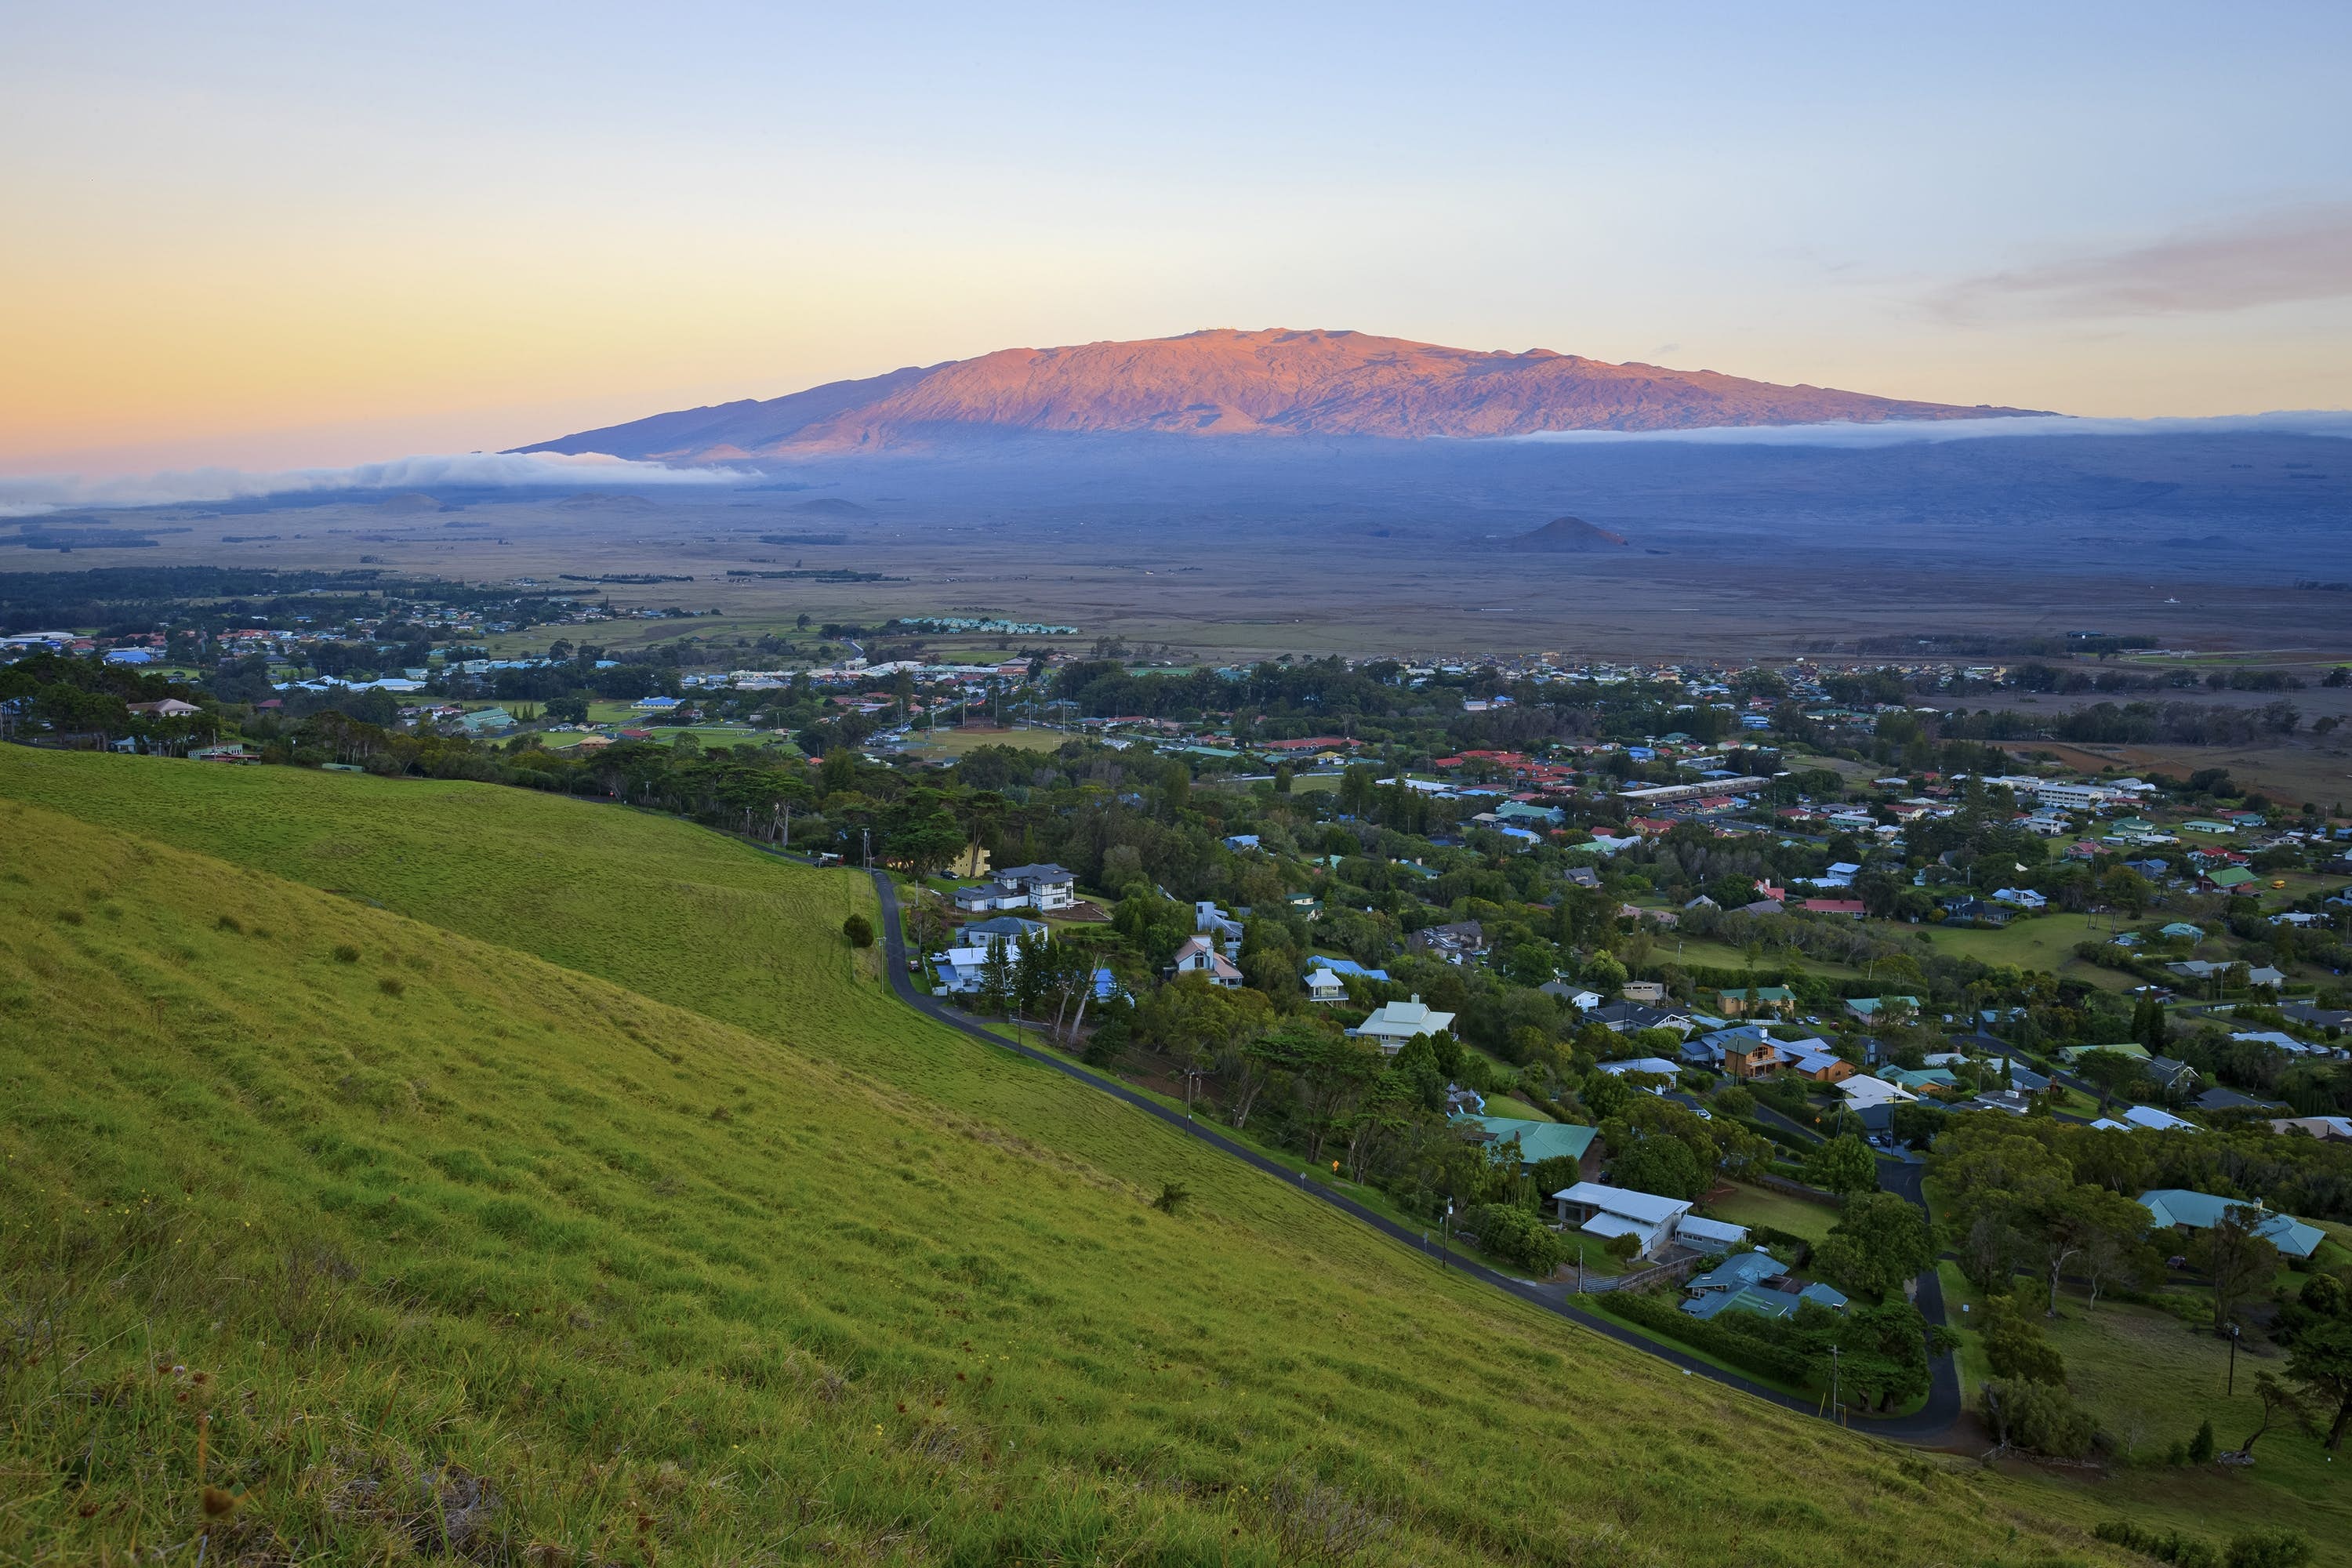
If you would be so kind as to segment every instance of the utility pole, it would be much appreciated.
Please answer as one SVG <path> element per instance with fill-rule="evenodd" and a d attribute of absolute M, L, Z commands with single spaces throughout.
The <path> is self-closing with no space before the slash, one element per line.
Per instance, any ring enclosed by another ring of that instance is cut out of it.
<path fill-rule="evenodd" d="M 870 827 L 861 827 L 861 854 L 863 868 L 871 871 Z"/>
<path fill-rule="evenodd" d="M 2240 1326 L 2233 1321 L 2229 1324 L 2230 1346 L 2230 1357 L 2225 1394 L 2234 1395 L 2234 1366 L 2240 1334 Z"/>

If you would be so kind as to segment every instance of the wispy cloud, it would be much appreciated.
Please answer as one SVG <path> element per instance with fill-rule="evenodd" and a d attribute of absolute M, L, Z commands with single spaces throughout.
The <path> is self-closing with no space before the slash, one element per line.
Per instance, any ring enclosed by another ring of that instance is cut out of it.
<path fill-rule="evenodd" d="M 1727 426 L 1676 430 L 1631 431 L 1578 430 L 1539 433 L 1504 439 L 1578 444 L 1646 442 L 1872 448 L 1910 444 L 2057 436 L 2209 435 L 2257 433 L 2299 435 L 2352 439 L 2352 412 L 2326 410 L 2199 418 L 2135 419 L 2042 416 L 1934 421 L 1843 422 L 1790 426 Z"/>
<path fill-rule="evenodd" d="M 729 468 L 681 468 L 598 455 L 472 453 L 413 457 L 351 467 L 257 473 L 224 468 L 206 468 L 140 477 L 0 476 L 0 517 L 33 516 L 72 508 L 112 508 L 217 502 L 274 496 L 352 490 L 426 490 L 444 488 L 518 489 L 696 486 L 732 483 L 759 476 Z"/>
<path fill-rule="evenodd" d="M 1927 300 L 1935 312 L 1960 322 L 2013 314 L 2074 319 L 2232 311 L 2252 307 L 2352 296 L 2352 204 L 2338 203 L 2272 213 L 2231 226 L 2197 230 L 2138 247 L 1979 276 L 1946 287 Z"/>

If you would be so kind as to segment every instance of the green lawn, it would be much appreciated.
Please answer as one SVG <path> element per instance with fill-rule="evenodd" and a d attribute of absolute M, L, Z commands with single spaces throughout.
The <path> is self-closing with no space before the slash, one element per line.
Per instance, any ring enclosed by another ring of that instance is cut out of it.
<path fill-rule="evenodd" d="M 942 756 L 959 758 L 982 746 L 1003 746 L 1024 751 L 1053 752 L 1075 737 L 1062 731 L 1030 728 L 996 729 L 981 727 L 959 727 L 914 731 L 910 738 L 910 750 Z"/>
<path fill-rule="evenodd" d="M 2158 1308 L 2107 1300 L 2093 1310 L 2080 1293 L 2063 1294 L 2060 1318 L 2044 1325 L 2050 1340 L 2064 1358 L 2071 1392 L 2099 1421 L 2121 1457 L 2137 1462 L 2117 1472 L 2117 1490 L 2140 1508 L 2158 1501 L 2191 1509 L 2207 1521 L 2200 1528 L 2209 1535 L 2291 1521 L 2340 1554 L 2352 1541 L 2352 1481 L 2313 1438 L 2276 1427 L 2257 1445 L 2257 1465 L 2248 1472 L 2173 1468 L 2160 1462 L 2174 1442 L 2187 1442 L 2201 1420 L 2211 1419 L 2221 1447 L 2234 1448 L 2260 1425 L 2260 1403 L 2252 1392 L 2256 1373 L 2284 1370 L 2278 1351 L 2255 1338 L 2242 1344 L 2233 1395 L 2227 1394 L 2230 1352 L 2227 1342 Z M 1982 1298 L 1949 1262 L 1938 1266 L 1949 1318 L 1955 1326 L 1972 1324 L 1982 1317 Z M 1990 1372 L 1974 1328 L 1966 1327 L 1958 1360 L 1970 1403 Z"/>
<path fill-rule="evenodd" d="M 1487 1096 L 1486 1114 L 1492 1116 L 1533 1121 L 1553 1122 L 1557 1119 L 1524 1101 L 1507 1095 Z"/>
<path fill-rule="evenodd" d="M 1714 1216 L 1738 1225 L 1769 1226 L 1815 1243 L 1824 1240 L 1838 1216 L 1836 1209 L 1777 1191 L 1745 1184 L 1736 1184 L 1736 1195 L 1708 1203 L 1706 1206 Z"/>
<path fill-rule="evenodd" d="M 187 1546 L 196 1527 L 195 1414 L 210 1410 L 206 1481 L 254 1491 L 219 1527 L 210 1558 L 377 1560 L 455 1531 L 463 1554 L 580 1563 L 821 1558 L 1287 1563 L 1346 1550 L 1356 1561 L 1975 1562 L 1990 1528 L 2017 1553 L 2115 1562 L 2114 1552 L 2039 1519 L 2047 1486 L 1918 1460 L 1691 1378 L 1478 1286 L 1078 1083 L 922 1020 L 883 991 L 877 951 L 855 953 L 835 933 L 873 894 L 859 876 L 798 868 L 672 819 L 517 789 L 0 748 L 0 1283 L 33 1352 L 0 1356 L 0 1400 L 26 1419 L 0 1429 L 0 1552 L 57 1563 Z M 1172 1215 L 1149 1201 L 1171 1181 L 1192 1194 Z M 484 1488 L 498 1535 L 467 1536 Z"/>

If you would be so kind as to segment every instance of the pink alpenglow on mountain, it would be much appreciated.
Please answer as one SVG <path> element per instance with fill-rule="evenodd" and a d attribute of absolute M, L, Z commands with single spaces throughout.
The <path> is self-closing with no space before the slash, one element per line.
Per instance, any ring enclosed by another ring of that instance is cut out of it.
<path fill-rule="evenodd" d="M 767 401 L 750 400 L 656 416 L 520 449 L 693 462 L 870 452 L 978 438 L 1061 435 L 1310 436 L 1402 439 L 1507 437 L 1560 430 L 1661 430 L 1836 422 L 1866 423 L 2002 416 L 2032 411 L 1898 400 L 1808 385 L 1784 386 L 1717 374 L 1608 363 L 1538 349 L 1521 353 L 1460 350 L 1349 331 L 1219 329 L 1164 339 L 1003 352 L 825 385 Z"/>

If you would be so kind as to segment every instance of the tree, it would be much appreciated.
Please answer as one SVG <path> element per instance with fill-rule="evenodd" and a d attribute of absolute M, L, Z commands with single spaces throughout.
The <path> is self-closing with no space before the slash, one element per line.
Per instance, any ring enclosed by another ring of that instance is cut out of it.
<path fill-rule="evenodd" d="M 1982 1400 L 1987 1419 L 2000 1444 L 2060 1458 L 2079 1458 L 2088 1454 L 2098 1439 L 2096 1420 L 2077 1406 L 2064 1388 L 2051 1384 L 1996 1378 L 1984 1384 Z"/>
<path fill-rule="evenodd" d="M 1637 1137 L 1612 1161 L 1611 1174 L 1616 1185 L 1666 1197 L 1695 1200 L 1706 1192 L 1709 1180 L 1686 1143 L 1670 1135 L 1654 1133 Z"/>
<path fill-rule="evenodd" d="M 1007 950 L 1009 944 L 1001 938 L 990 942 L 986 956 L 982 963 L 976 1002 L 979 1008 L 984 1014 L 995 1015 L 1006 1012 L 1013 997 L 1014 983 L 1012 963 Z"/>
<path fill-rule="evenodd" d="M 2058 1289 L 2066 1266 L 2096 1247 L 2116 1253 L 2137 1240 L 2150 1222 L 2148 1211 L 2137 1202 L 2095 1185 L 2076 1184 L 2033 1210 L 2032 1217 L 2042 1246 L 2048 1283 L 2047 1316 L 2056 1317 Z"/>
<path fill-rule="evenodd" d="M 2326 1445 L 2331 1452 L 2340 1448 L 2347 1425 L 2352 1425 L 2352 1321 L 2336 1318 L 2300 1331 L 2290 1351 L 2289 1372 L 2308 1392 L 2336 1405 Z"/>
<path fill-rule="evenodd" d="M 2217 1450 L 2217 1441 L 2210 1417 L 2202 1420 L 2188 1447 L 2188 1457 L 2191 1464 L 2204 1464 L 2211 1462 Z"/>
<path fill-rule="evenodd" d="M 863 913 L 852 913 L 843 921 L 842 931 L 854 949 L 870 949 L 876 937 L 871 922 Z"/>
<path fill-rule="evenodd" d="M 1813 1268 L 1853 1296 L 1876 1300 L 1900 1293 L 1906 1282 L 1931 1266 L 1934 1251 L 1925 1214 L 1910 1202 L 1893 1193 L 1876 1192 L 1853 1197 L 1813 1258 Z"/>
<path fill-rule="evenodd" d="M 2032 1300 L 2021 1284 L 2019 1295 L 1997 1295 L 1988 1299 L 1983 1341 L 1988 1361 L 1996 1376 L 2023 1382 L 2063 1385 L 2065 1377 L 2063 1356 L 2048 1341 L 2028 1304 Z"/>
<path fill-rule="evenodd" d="M 2186 1252 L 2190 1267 L 2209 1279 L 2213 1298 L 2213 1327 L 2222 1332 L 2236 1309 L 2278 1273 L 2280 1257 L 2274 1245 L 2254 1232 L 2265 1216 L 2251 1206 L 2232 1205 L 2210 1226 L 2196 1234 Z"/>
<path fill-rule="evenodd" d="M 1876 1159 L 1860 1137 L 1849 1133 L 1822 1144 L 1809 1154 L 1804 1164 L 1809 1180 L 1828 1191 L 1846 1197 L 1876 1190 L 1878 1184 Z"/>
<path fill-rule="evenodd" d="M 2255 1391 L 2262 1403 L 2262 1418 L 2255 1430 L 2246 1437 L 2237 1453 L 2240 1458 L 2251 1458 L 2256 1442 L 2278 1421 L 2285 1420 L 2300 1427 L 2308 1428 L 2310 1416 L 2301 1394 L 2294 1385 L 2269 1372 L 2259 1373 L 2255 1380 Z"/>

